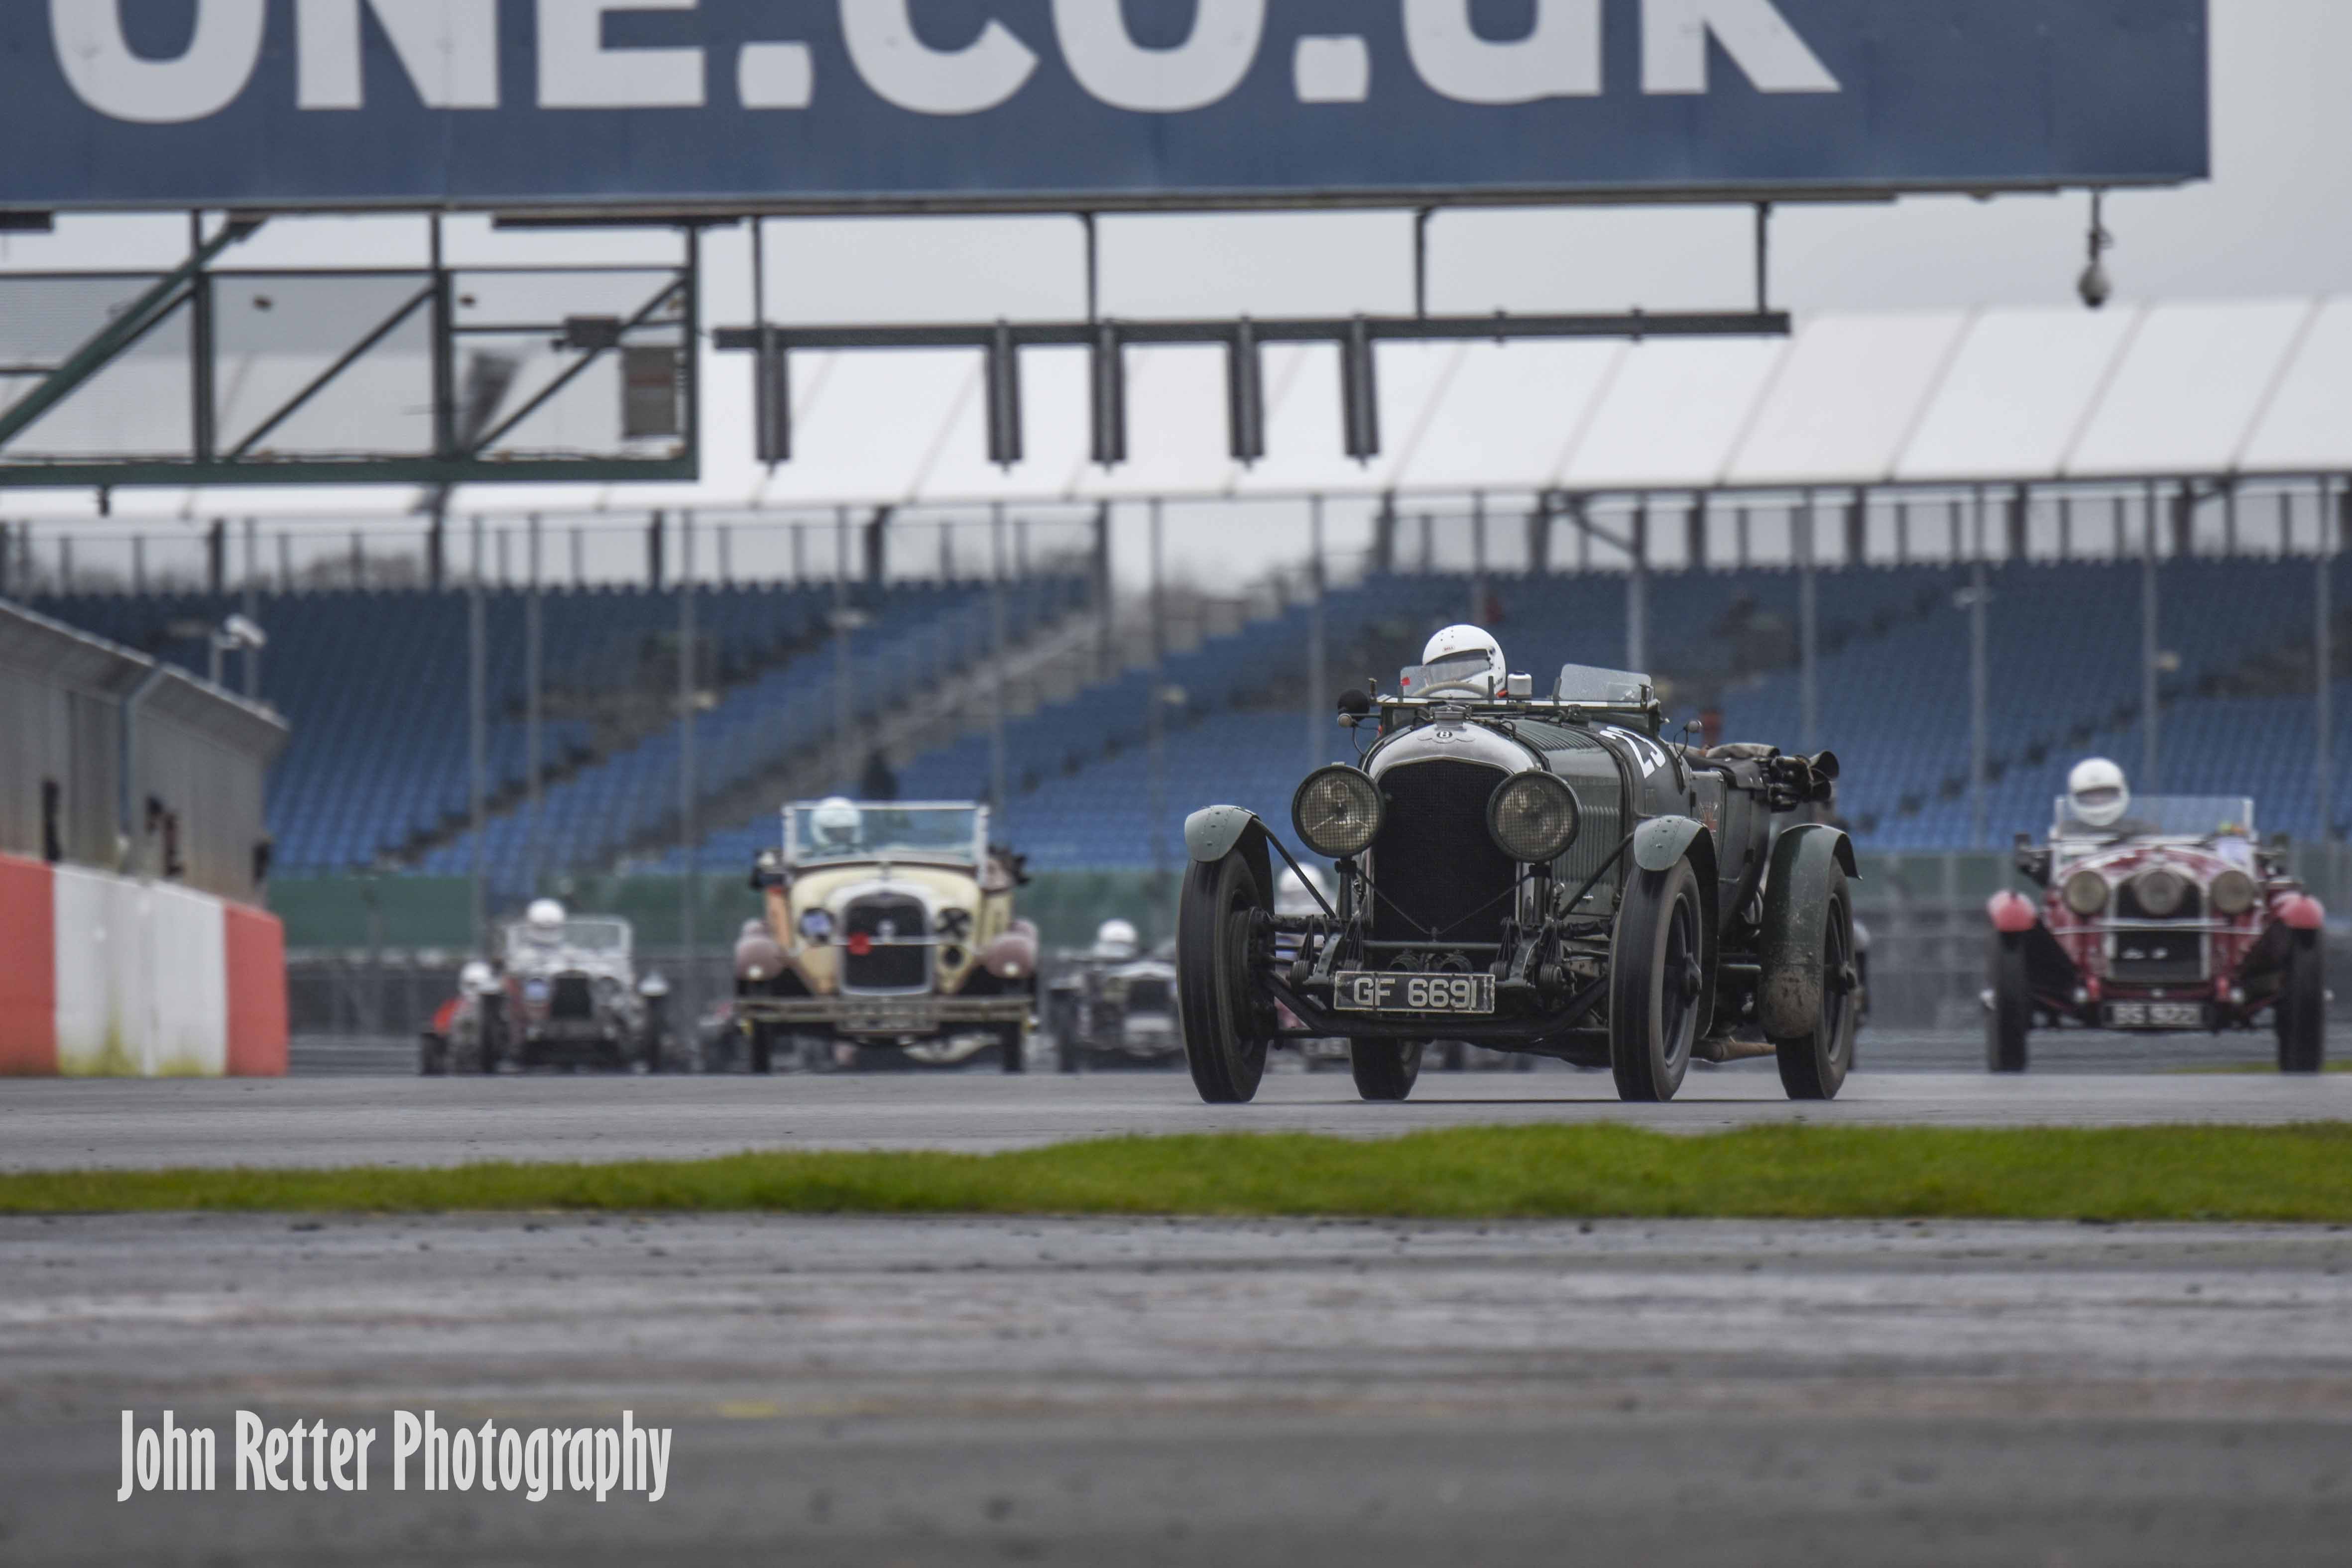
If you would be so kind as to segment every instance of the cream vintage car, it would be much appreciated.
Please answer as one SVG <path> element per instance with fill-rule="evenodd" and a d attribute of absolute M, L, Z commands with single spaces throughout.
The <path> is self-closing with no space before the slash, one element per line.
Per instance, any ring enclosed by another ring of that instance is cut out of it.
<path fill-rule="evenodd" d="M 1024 879 L 1020 859 L 989 840 L 989 810 L 969 803 L 856 802 L 838 798 L 786 807 L 781 849 L 761 852 L 751 878 L 765 904 L 764 919 L 749 925 L 736 949 L 737 1009 L 752 1071 L 772 1071 L 780 1050 L 810 1065 L 961 1067 L 993 1052 L 1006 1072 L 1022 1072 L 1036 998 L 1038 945 L 1034 925 L 1014 917 L 1014 890 Z"/>

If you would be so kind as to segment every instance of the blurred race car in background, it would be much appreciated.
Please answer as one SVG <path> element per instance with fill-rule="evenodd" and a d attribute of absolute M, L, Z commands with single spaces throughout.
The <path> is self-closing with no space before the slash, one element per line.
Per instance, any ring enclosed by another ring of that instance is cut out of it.
<path fill-rule="evenodd" d="M 657 973 L 638 977 L 633 961 L 634 930 L 626 920 L 610 916 L 571 916 L 556 900 L 541 900 L 502 931 L 497 963 L 477 959 L 461 969 L 458 994 L 443 1004 L 420 1042 L 420 1071 L 425 1075 L 494 1072 L 501 1066 L 620 1070 L 641 1065 L 646 1071 L 692 1071 L 694 1051 L 670 1025 L 668 982 Z"/>
<path fill-rule="evenodd" d="M 1989 978 L 1984 993 L 1989 1070 L 2012 1073 L 2028 1070 L 2031 1030 L 2071 1026 L 2147 1034 L 2273 1028 L 2282 1072 L 2317 1072 L 2324 1065 L 2326 1003 L 2322 907 L 2287 871 L 2282 853 L 2257 843 L 2252 800 L 2241 797 L 2130 797 L 2118 768 L 2087 763 L 2076 770 L 2077 788 L 2060 799 L 2046 843 L 2019 835 L 2016 866 L 2042 891 L 2039 900 L 2008 890 L 1990 900 Z"/>
<path fill-rule="evenodd" d="M 1181 1061 L 1182 1048 L 1174 1010 L 1172 943 L 1160 952 L 1144 954 L 1136 926 L 1115 918 L 1101 925 L 1092 947 L 1057 956 L 1046 990 L 1045 1023 L 1055 1041 L 1057 1067 L 1065 1073 L 1107 1065 L 1171 1066 Z"/>
<path fill-rule="evenodd" d="M 976 803 L 856 802 L 840 797 L 785 808 L 782 848 L 761 852 L 751 880 L 765 904 L 766 918 L 748 925 L 735 950 L 736 1005 L 751 1071 L 771 1072 L 783 1053 L 811 1067 L 954 1068 L 993 1057 L 1006 1072 L 1023 1072 L 1035 1004 L 1039 952 L 1034 925 L 1014 915 L 1014 891 L 1026 879 L 1021 857 L 989 841 L 990 811 Z"/>

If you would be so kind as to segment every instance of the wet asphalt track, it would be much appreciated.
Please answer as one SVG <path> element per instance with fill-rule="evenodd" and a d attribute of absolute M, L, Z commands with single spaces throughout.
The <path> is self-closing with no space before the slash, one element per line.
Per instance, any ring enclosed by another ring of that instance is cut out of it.
<path fill-rule="evenodd" d="M 488 1078 L 117 1082 L 0 1081 L 0 1169 L 208 1166 L 448 1165 L 489 1159 L 540 1161 L 697 1157 L 768 1147 L 928 1147 L 983 1151 L 1099 1136 L 1232 1130 L 1300 1130 L 1369 1137 L 1444 1126 L 1612 1120 L 1682 1133 L 1776 1121 L 1947 1125 L 2113 1124 L 2200 1122 L 2261 1124 L 2352 1118 L 2352 1075 L 2109 1075 L 1862 1072 L 1831 1105 L 1790 1103 L 1769 1063 L 1694 1074 L 1669 1106 L 1622 1105 L 1607 1073 L 1429 1073 L 1404 1105 L 1363 1104 L 1345 1072 L 1271 1075 L 1252 1106 L 1204 1107 L 1183 1072 L 1087 1075 L 969 1073 L 745 1077 L 506 1076 Z"/>
<path fill-rule="evenodd" d="M 2342 1564 L 2352 1539 L 2352 1233 L 2340 1228 L 1602 1222 L 1588 1226 L 689 1218 L 332 1220 L 205 1216 L 0 1219 L 0 1563 L 38 1564 L 771 1562 L 834 1564 Z M 766 1145 L 1003 1147 L 1105 1133 L 1296 1126 L 1369 1136 L 1431 1125 L 1611 1118 L 1690 1131 L 1760 1120 L 1976 1124 L 2352 1118 L 2352 1078 L 1871 1071 L 1832 1106 L 1790 1106 L 1769 1066 L 1699 1073 L 1675 1105 L 1621 1107 L 1602 1074 L 1433 1074 L 1405 1107 L 1361 1105 L 1344 1074 L 1276 1074 L 1255 1107 L 1202 1108 L 1181 1074 L 716 1078 L 295 1079 L 278 1082 L 0 1082 L 0 1166 L 398 1163 L 701 1154 Z M 622 1409 L 677 1428 L 673 1491 L 662 1503 L 403 1494 L 144 1497 L 117 1504 L 119 1410 L 232 1429 L 234 1410 L 383 1428 L 395 1407 L 525 1426 L 613 1423 Z"/>
<path fill-rule="evenodd" d="M 0 1315 L 0 1559 L 14 1563 L 799 1563 L 830 1564 L 1407 1564 L 2341 1565 L 2352 1531 L 2352 1239 L 2341 1230 L 1714 1223 L 1467 1226 L 799 1218 L 328 1220 L 154 1217 L 0 1223 L 10 1278 Z M 390 1492 L 383 1469 L 369 1495 L 148 1496 L 117 1504 L 119 1410 L 232 1428 L 233 1410 L 382 1428 L 395 1406 L 533 1427 L 639 1419 L 677 1427 L 671 1494 L 660 1503 Z"/>

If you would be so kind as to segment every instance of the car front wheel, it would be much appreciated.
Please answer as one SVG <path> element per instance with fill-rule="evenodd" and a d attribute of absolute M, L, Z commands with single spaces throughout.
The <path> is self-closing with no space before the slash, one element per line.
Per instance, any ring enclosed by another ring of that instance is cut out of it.
<path fill-rule="evenodd" d="M 1629 1102 L 1671 1101 L 1682 1084 L 1692 1055 L 1703 983 L 1702 907 L 1697 877 L 1686 860 L 1664 872 L 1636 872 L 1628 885 L 1618 916 L 1609 983 L 1612 1067 L 1622 1100 Z"/>
<path fill-rule="evenodd" d="M 2274 1010 L 2279 1067 L 2283 1073 L 2307 1074 L 2321 1072 L 2325 1063 L 2326 995 L 2324 953 L 2315 933 L 2297 933 L 2292 944 Z"/>
<path fill-rule="evenodd" d="M 2024 1073 L 2028 1068 L 2032 1004 L 2023 937 L 1997 932 L 1990 938 L 1988 972 L 1987 1070 L 1997 1074 Z"/>
<path fill-rule="evenodd" d="M 1272 1031 L 1260 1003 L 1255 970 L 1262 919 L 1270 913 L 1266 895 L 1246 859 L 1232 853 L 1214 862 L 1189 865 L 1180 901 L 1178 974 L 1180 1017 L 1188 1066 L 1202 1099 L 1209 1103 L 1240 1103 L 1253 1100 L 1263 1078 Z"/>

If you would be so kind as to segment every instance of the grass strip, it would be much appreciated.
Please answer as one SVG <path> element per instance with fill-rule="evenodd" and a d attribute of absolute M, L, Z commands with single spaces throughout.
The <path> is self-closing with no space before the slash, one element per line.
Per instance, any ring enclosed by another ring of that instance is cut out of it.
<path fill-rule="evenodd" d="M 1612 1124 L 1449 1129 L 1373 1142 L 1296 1134 L 1126 1137 L 986 1155 L 929 1152 L 764 1152 L 698 1161 L 562 1165 L 488 1164 L 445 1169 L 204 1170 L 29 1173 L 0 1176 L 0 1214 L 163 1211 L 304 1213 L 568 1212 L 1333 1217 L 1452 1219 L 1593 1218 L 1925 1218 L 2352 1223 L 2352 1123 L 2264 1128 L 2216 1126 L 1990 1130 L 1770 1125 L 1689 1137 Z"/>

